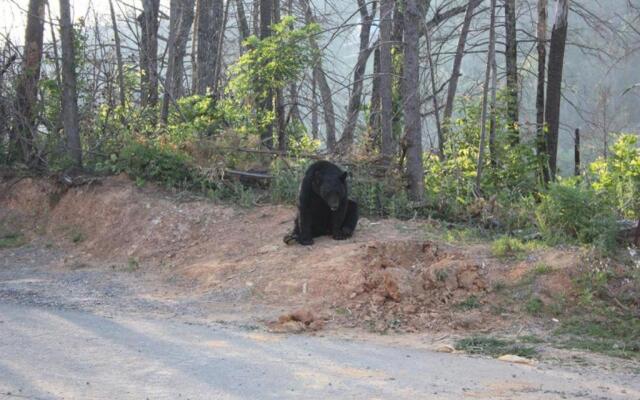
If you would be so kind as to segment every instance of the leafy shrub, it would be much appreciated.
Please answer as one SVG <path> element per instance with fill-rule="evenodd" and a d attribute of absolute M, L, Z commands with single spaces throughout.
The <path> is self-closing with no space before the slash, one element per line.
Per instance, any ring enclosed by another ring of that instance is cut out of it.
<path fill-rule="evenodd" d="M 309 162 L 305 160 L 301 160 L 299 165 L 297 165 L 295 169 L 286 167 L 283 162 L 279 161 L 273 163 L 271 170 L 271 173 L 274 177 L 270 184 L 270 198 L 272 202 L 281 203 L 296 204 L 298 194 L 299 186 L 305 171 L 306 167 Z"/>
<path fill-rule="evenodd" d="M 525 305 L 525 309 L 529 314 L 534 315 L 540 315 L 542 312 L 544 307 L 544 303 L 543 302 L 540 298 L 536 297 L 532 297 L 527 301 Z"/>
<path fill-rule="evenodd" d="M 552 244 L 567 242 L 567 238 L 572 241 L 584 244 L 592 244 L 605 251 L 611 251 L 615 246 L 617 225 L 615 216 L 605 197 L 599 194 L 589 186 L 577 183 L 573 180 L 566 180 L 550 184 L 548 191 L 542 195 L 542 200 L 536 211 L 537 222 L 542 234 L 546 241 Z"/>
<path fill-rule="evenodd" d="M 309 43 L 311 36 L 319 31 L 317 24 L 310 24 L 300 28 L 295 28 L 295 18 L 291 16 L 286 16 L 279 23 L 271 25 L 272 35 L 264 39 L 260 39 L 255 36 L 249 37 L 244 43 L 248 51 L 241 56 L 236 64 L 230 69 L 231 73 L 229 83 L 226 89 L 227 98 L 222 102 L 225 107 L 240 111 L 243 120 L 236 127 L 241 133 L 258 133 L 274 121 L 275 117 L 273 110 L 263 110 L 257 106 L 263 103 L 275 90 L 284 88 L 289 83 L 297 79 L 307 65 L 311 63 L 315 56 Z"/>
<path fill-rule="evenodd" d="M 593 181 L 592 186 L 598 192 L 607 196 L 613 206 L 624 216 L 630 218 L 640 218 L 640 149 L 638 149 L 638 136 L 626 134 L 621 136 L 612 147 L 612 154 L 607 161 L 600 159 L 590 165 L 591 177 Z"/>
<path fill-rule="evenodd" d="M 519 239 L 507 236 L 502 236 L 493 242 L 492 247 L 492 252 L 494 256 L 501 257 L 509 257 L 514 256 L 526 250 L 526 247 Z"/>
<path fill-rule="evenodd" d="M 363 215 L 383 217 L 385 216 L 397 218 L 411 218 L 418 212 L 413 207 L 403 184 L 403 180 L 393 176 L 380 178 L 369 173 L 364 165 L 360 165 L 352 170 L 352 177 L 350 180 L 351 197 L 355 199 L 358 203 L 359 209 Z"/>
<path fill-rule="evenodd" d="M 198 180 L 194 169 L 191 165 L 189 157 L 183 153 L 166 146 L 157 145 L 149 141 L 133 141 L 124 146 L 119 154 L 113 154 L 106 165 L 101 165 L 101 167 L 110 169 L 114 173 L 125 172 L 133 178 L 160 182 L 169 187 L 192 188 Z"/>
<path fill-rule="evenodd" d="M 536 349 L 532 347 L 523 345 L 511 340 L 482 336 L 473 336 L 471 337 L 458 340 L 455 344 L 455 348 L 471 354 L 479 354 L 488 355 L 494 357 L 499 357 L 506 354 L 511 354 L 529 358 L 534 357 L 537 353 Z"/>
<path fill-rule="evenodd" d="M 463 99 L 459 112 L 461 117 L 454 121 L 446 121 L 447 138 L 442 159 L 434 154 L 425 154 L 425 186 L 426 196 L 432 208 L 436 210 L 436 215 L 449 220 L 471 220 L 478 216 L 468 210 L 477 199 L 475 184 L 477 173 L 481 127 L 476 121 L 480 121 L 481 105 L 479 99 Z M 499 204 L 514 204 L 538 190 L 536 177 L 537 161 L 531 143 L 525 143 L 513 145 L 510 140 L 511 132 L 507 110 L 507 102 L 509 97 L 500 92 L 496 109 L 496 134 L 494 158 L 492 163 L 487 143 L 485 162 L 483 166 L 484 173 L 481 182 L 481 191 L 485 198 L 495 197 Z M 515 222 L 527 223 L 529 219 L 509 214 L 510 223 Z"/>

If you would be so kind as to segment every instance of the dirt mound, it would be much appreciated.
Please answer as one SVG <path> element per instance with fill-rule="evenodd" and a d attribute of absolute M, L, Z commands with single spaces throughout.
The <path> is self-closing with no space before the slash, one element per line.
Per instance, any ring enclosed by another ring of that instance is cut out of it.
<path fill-rule="evenodd" d="M 137 187 L 125 176 L 102 179 L 99 184 L 68 188 L 44 180 L 28 179 L 0 182 L 0 221 L 32 236 L 41 235 L 67 251 L 74 264 L 83 261 L 128 264 L 161 276 L 174 288 L 175 296 L 206 296 L 233 305 L 271 307 L 273 313 L 263 316 L 274 331 L 306 331 L 318 329 L 325 323 L 364 327 L 375 331 L 402 330 L 480 329 L 488 325 L 495 327 L 509 320 L 497 313 L 482 312 L 499 302 L 493 289 L 497 282 L 516 282 L 527 277 L 539 260 L 554 265 L 545 255 L 513 265 L 491 257 L 487 246 L 457 247 L 424 239 L 428 222 L 412 222 L 389 219 L 377 221 L 361 220 L 353 238 L 337 242 L 327 237 L 319 238 L 313 246 L 285 246 L 281 239 L 291 228 L 295 213 L 294 207 L 270 206 L 243 209 L 170 193 L 155 186 Z M 558 272 L 554 278 L 541 279 L 535 290 L 544 300 L 561 290 L 567 293 L 571 282 L 567 274 Z M 559 269 L 567 268 L 576 257 L 556 254 Z"/>
<path fill-rule="evenodd" d="M 418 330 L 444 324 L 441 314 L 452 305 L 467 298 L 471 295 L 485 292 L 487 287 L 485 274 L 479 265 L 450 249 L 445 249 L 432 242 L 416 240 L 377 242 L 365 245 L 362 262 L 362 284 L 350 294 L 349 301 L 345 305 L 357 319 L 368 322 L 373 330 L 382 331 L 392 328 L 401 328 L 405 330 Z"/>

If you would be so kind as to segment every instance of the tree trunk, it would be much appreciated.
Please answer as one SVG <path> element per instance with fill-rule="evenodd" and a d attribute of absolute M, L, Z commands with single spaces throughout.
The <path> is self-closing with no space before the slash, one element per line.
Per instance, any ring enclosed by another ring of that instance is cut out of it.
<path fill-rule="evenodd" d="M 52 44 L 53 53 L 54 57 L 54 63 L 55 69 L 56 83 L 61 87 L 62 83 L 61 74 L 60 59 L 58 51 L 58 45 L 53 20 L 51 16 L 50 5 L 48 1 L 46 4 L 48 17 L 49 21 Z"/>
<path fill-rule="evenodd" d="M 63 126 L 67 139 L 67 149 L 68 155 L 76 167 L 82 167 L 82 152 L 79 131 L 79 122 L 77 98 L 77 79 L 75 67 L 75 62 L 74 33 L 71 18 L 69 0 L 60 0 L 60 12 L 61 34 L 63 83 L 62 102 L 62 116 Z"/>
<path fill-rule="evenodd" d="M 260 39 L 267 39 L 271 34 L 271 26 L 273 19 L 273 0 L 260 0 Z M 267 89 L 264 98 L 260 100 L 258 106 L 264 114 L 273 111 L 273 92 L 271 89 Z M 273 146 L 273 125 L 271 123 L 264 127 L 261 133 L 261 144 L 272 150 Z"/>
<path fill-rule="evenodd" d="M 464 56 L 466 43 L 472 19 L 474 15 L 474 11 L 478 3 L 470 2 L 467 7 L 453 63 L 453 67 L 451 77 L 449 82 L 447 96 L 443 116 L 443 124 L 442 143 L 438 146 L 443 150 L 447 139 L 453 113 L 453 109 L 459 80 L 462 62 Z"/>
<path fill-rule="evenodd" d="M 519 143 L 519 111 L 518 88 L 517 42 L 516 9 L 516 4 L 515 0 L 504 0 L 505 14 L 506 47 L 505 50 L 506 62 L 507 98 L 507 112 L 509 120 L 509 130 L 510 142 L 513 146 Z"/>
<path fill-rule="evenodd" d="M 109 0 L 110 13 L 113 31 L 114 31 L 114 35 L 116 58 L 118 74 L 119 94 L 120 104 L 123 109 L 126 104 L 126 93 L 123 61 L 121 49 L 121 44 L 119 32 L 116 19 L 116 16 L 113 5 L 113 0 Z"/>
<path fill-rule="evenodd" d="M 284 90 L 279 87 L 275 92 L 275 107 L 276 125 L 276 129 L 278 140 L 278 149 L 283 152 L 286 151 L 287 145 L 287 139 L 286 130 Z M 279 23 L 281 19 L 280 8 L 280 0 L 273 0 L 273 23 Z"/>
<path fill-rule="evenodd" d="M 0 121 L 9 121 L 9 117 L 7 111 L 6 99 L 4 93 L 4 75 L 16 59 L 16 55 L 10 55 L 9 47 L 9 43 L 5 41 L 5 46 L 0 54 L 0 61 L 1 59 L 0 70 Z M 9 125 L 5 122 L 0 124 L 0 145 L 5 142 L 5 138 L 10 139 L 9 134 Z"/>
<path fill-rule="evenodd" d="M 403 62 L 404 42 L 403 38 L 405 21 L 404 12 L 406 0 L 394 0 L 390 45 L 392 54 L 392 74 L 391 79 L 392 95 L 392 117 L 391 124 L 392 134 L 391 136 L 394 140 L 403 137 L 403 113 L 402 111 L 403 97 L 402 89 L 403 85 Z M 430 0 L 424 0 L 422 7 L 429 10 Z M 401 62 L 394 62 L 394 60 Z"/>
<path fill-rule="evenodd" d="M 166 123 L 168 118 L 170 102 L 177 100 L 183 95 L 184 58 L 186 53 L 186 47 L 189 34 L 194 16 L 194 0 L 171 0 L 170 7 L 170 29 L 168 43 L 168 61 L 164 87 L 165 91 L 162 104 L 161 117 L 162 122 Z"/>
<path fill-rule="evenodd" d="M 369 112 L 369 133 L 372 150 L 376 149 L 380 149 L 380 87 L 379 83 L 380 59 L 380 51 L 378 46 L 373 46 L 377 49 L 374 52 L 373 78 Z"/>
<path fill-rule="evenodd" d="M 375 7 L 370 15 L 367 9 L 367 6 L 364 0 L 357 0 L 358 2 L 362 23 L 360 31 L 360 45 L 358 58 L 354 69 L 353 80 L 353 86 L 346 113 L 347 118 L 340 142 L 340 146 L 343 153 L 347 154 L 350 152 L 354 139 L 354 134 L 361 106 L 361 102 L 366 65 L 372 50 L 369 46 L 370 33 L 375 11 Z"/>
<path fill-rule="evenodd" d="M 238 23 L 238 27 L 240 38 L 240 47 L 241 53 L 244 49 L 244 46 L 241 44 L 251 35 L 245 12 L 243 0 L 235 0 L 236 11 Z"/>
<path fill-rule="evenodd" d="M 393 76 L 392 75 L 393 70 L 391 50 L 392 14 L 394 6 L 394 0 L 381 0 L 380 11 L 380 72 L 379 77 L 380 81 L 381 123 L 381 155 L 383 164 L 389 166 L 394 154 L 395 150 L 392 126 L 393 114 L 392 83 Z"/>
<path fill-rule="evenodd" d="M 538 0 L 537 9 L 538 13 L 537 30 L 537 42 L 538 64 L 537 83 L 536 106 L 537 154 L 541 164 L 540 169 L 543 181 L 548 182 L 550 178 L 548 171 L 548 161 L 546 158 L 547 151 L 545 133 L 545 93 L 546 71 L 547 11 L 547 0 Z"/>
<path fill-rule="evenodd" d="M 336 150 L 335 121 L 335 116 L 331 90 L 324 72 L 320 58 L 313 70 L 314 76 L 318 86 L 320 94 L 320 98 L 323 110 L 325 126 L 326 140 L 327 150 L 332 153 Z"/>
<path fill-rule="evenodd" d="M 322 65 L 322 59 L 319 55 L 321 50 L 313 37 L 310 40 L 310 44 L 313 50 L 318 56 L 314 63 L 313 70 L 313 77 L 319 89 L 324 118 L 326 135 L 326 142 L 327 150 L 332 153 L 336 150 L 336 137 L 335 116 L 331 89 L 329 85 Z M 307 24 L 316 22 L 314 17 L 308 0 L 301 0 L 301 4 L 305 11 L 305 21 Z"/>
<path fill-rule="evenodd" d="M 252 21 L 253 35 L 260 37 L 260 1 L 262 0 L 252 0 Z"/>
<path fill-rule="evenodd" d="M 317 86 L 315 78 L 315 72 L 311 77 L 312 82 L 311 93 L 311 128 L 312 138 L 317 141 L 318 137 L 319 125 L 318 120 L 318 108 L 317 89 L 316 91 Z"/>
<path fill-rule="evenodd" d="M 205 95 L 213 90 L 215 85 L 215 75 L 218 51 L 218 47 L 220 40 L 219 35 L 223 34 L 222 30 L 224 7 L 223 0 L 198 0 L 197 17 L 197 40 L 195 78 L 195 92 L 200 95 Z"/>
<path fill-rule="evenodd" d="M 423 200 L 424 186 L 424 170 L 422 156 L 422 142 L 419 86 L 419 39 L 420 35 L 419 28 L 422 16 L 416 0 L 407 0 L 404 15 L 405 19 L 404 30 L 404 52 L 403 104 L 405 125 L 404 130 L 407 149 L 407 178 L 411 200 L 418 201 Z"/>
<path fill-rule="evenodd" d="M 58 45 L 56 35 L 56 28 L 57 24 L 55 24 L 51 15 L 50 5 L 48 1 L 46 5 L 52 43 L 51 44 L 53 51 L 55 71 L 55 76 L 56 82 L 59 88 L 62 88 L 62 73 L 60 63 L 60 56 L 58 50 Z M 47 128 L 57 135 L 58 133 L 62 131 L 62 121 L 61 119 L 62 115 L 58 115 L 55 121 L 50 121 L 51 126 Z"/>
<path fill-rule="evenodd" d="M 287 122 L 291 121 L 297 123 L 302 123 L 302 118 L 300 113 L 299 104 L 299 94 L 298 96 L 299 87 L 294 83 L 289 84 L 289 95 L 291 104 L 288 116 L 287 118 Z"/>
<path fill-rule="evenodd" d="M 193 25 L 192 29 L 191 50 L 190 58 L 191 60 L 191 95 L 196 94 L 197 90 L 197 59 L 198 39 L 199 19 L 200 11 L 202 0 L 195 0 L 195 11 Z"/>
<path fill-rule="evenodd" d="M 545 111 L 545 115 L 547 127 L 546 138 L 546 144 L 549 170 L 547 176 L 554 181 L 557 173 L 557 158 L 561 100 L 564 59 L 568 24 L 569 0 L 559 0 L 556 10 L 555 22 L 552 30 L 549 54 L 548 76 L 547 83 L 547 98 Z"/>
<path fill-rule="evenodd" d="M 425 36 L 427 47 L 427 55 L 429 67 L 429 71 L 432 94 L 432 98 L 438 141 L 438 153 L 440 160 L 444 159 L 444 143 L 443 132 L 440 117 L 436 83 L 436 75 L 431 48 L 431 38 L 428 31 Z M 416 100 L 419 101 L 419 96 Z"/>
<path fill-rule="evenodd" d="M 28 13 L 25 37 L 25 45 L 22 63 L 22 73 L 18 80 L 16 88 L 16 122 L 11 134 L 11 149 L 12 159 L 21 159 L 26 163 L 32 165 L 37 157 L 35 146 L 38 84 L 40 75 L 43 47 L 43 38 L 45 15 L 45 0 L 29 0 Z"/>
<path fill-rule="evenodd" d="M 158 99 L 158 59 L 157 55 L 158 45 L 158 28 L 159 0 L 143 0 L 143 11 L 138 17 L 138 21 L 141 27 L 140 60 L 141 72 L 141 104 L 143 107 L 148 106 L 156 106 Z"/>
<path fill-rule="evenodd" d="M 481 192 L 481 182 L 484 163 L 484 158 L 486 135 L 488 108 L 488 99 L 489 87 L 491 83 L 491 72 L 493 68 L 495 53 L 495 28 L 496 0 L 491 0 L 490 11 L 491 15 L 490 24 L 489 47 L 483 91 L 481 123 L 481 132 L 479 148 L 479 153 L 475 186 L 475 191 L 478 196 Z"/>
<path fill-rule="evenodd" d="M 224 59 L 223 61 L 224 41 L 226 28 L 228 20 L 229 10 L 231 2 L 227 1 L 227 2 L 224 8 L 221 25 L 218 29 L 219 33 L 217 38 L 218 42 L 216 46 L 216 58 L 214 74 L 214 84 L 213 88 L 212 93 L 213 98 L 217 101 L 220 96 L 219 86 L 220 88 L 220 82 Z"/>
<path fill-rule="evenodd" d="M 580 129 L 576 127 L 575 132 L 574 153 L 574 175 L 576 176 L 580 176 L 580 162 L 581 164 L 580 157 Z"/>
<path fill-rule="evenodd" d="M 495 32 L 494 34 L 494 44 L 493 51 L 490 55 L 491 59 L 491 69 L 492 73 L 491 78 L 491 97 L 489 111 L 490 126 L 489 137 L 489 141 L 490 159 L 492 167 L 495 168 L 498 166 L 498 155 L 496 139 L 496 114 L 497 92 L 497 64 L 495 48 Z M 495 18 L 493 28 L 495 31 Z"/>

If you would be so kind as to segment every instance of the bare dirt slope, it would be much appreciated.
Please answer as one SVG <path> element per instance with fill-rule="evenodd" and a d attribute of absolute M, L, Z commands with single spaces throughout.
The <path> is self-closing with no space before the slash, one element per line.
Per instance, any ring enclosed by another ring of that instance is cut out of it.
<path fill-rule="evenodd" d="M 150 273 L 163 287 L 148 295 L 171 301 L 197 296 L 209 296 L 213 301 L 260 315 L 273 331 L 316 330 L 329 323 L 338 326 L 357 326 L 380 332 L 391 330 L 402 331 L 479 330 L 513 326 L 514 320 L 527 321 L 525 316 L 506 310 L 496 311 L 494 289 L 506 282 L 518 281 L 542 261 L 554 270 L 534 288 L 543 299 L 560 290 L 571 297 L 571 279 L 578 257 L 571 252 L 541 251 L 525 260 L 505 262 L 492 257 L 486 245 L 453 246 L 438 240 L 428 240 L 434 223 L 388 219 L 377 221 L 362 219 L 353 238 L 344 242 L 320 237 L 312 247 L 285 246 L 281 239 L 291 227 L 296 209 L 285 206 L 262 206 L 246 209 L 167 192 L 151 185 L 139 189 L 125 176 L 104 179 L 94 185 L 66 188 L 44 179 L 6 179 L 0 183 L 0 219 L 5 229 L 23 232 L 31 240 L 46 238 L 47 245 L 63 252 L 58 264 L 61 269 L 75 269 L 93 265 L 135 270 L 140 274 Z M 474 307 L 464 307 L 470 299 Z"/>

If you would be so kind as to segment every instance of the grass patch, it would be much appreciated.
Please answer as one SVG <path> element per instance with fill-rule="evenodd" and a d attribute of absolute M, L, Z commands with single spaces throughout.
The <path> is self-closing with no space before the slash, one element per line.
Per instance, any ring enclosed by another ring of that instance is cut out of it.
<path fill-rule="evenodd" d="M 127 264 L 126 271 L 131 272 L 133 272 L 139 269 L 140 265 L 138 260 L 137 259 L 133 257 L 129 257 Z"/>
<path fill-rule="evenodd" d="M 26 238 L 20 233 L 9 233 L 0 235 L 0 249 L 12 248 L 19 247 L 26 243 Z"/>
<path fill-rule="evenodd" d="M 543 263 L 540 263 L 535 266 L 533 270 L 533 274 L 537 276 L 545 275 L 550 273 L 554 270 L 553 269 L 552 267 L 548 265 Z"/>
<path fill-rule="evenodd" d="M 83 242 L 85 240 L 85 236 L 80 232 L 74 232 L 71 236 L 71 241 L 76 244 Z"/>
<path fill-rule="evenodd" d="M 518 337 L 518 341 L 523 343 L 534 344 L 539 344 L 544 343 L 544 340 L 535 335 L 524 335 Z"/>
<path fill-rule="evenodd" d="M 445 240 L 450 243 L 456 243 L 465 244 L 482 242 L 486 238 L 486 234 L 483 235 L 477 228 L 471 227 L 458 227 L 449 229 L 445 232 L 444 237 Z"/>
<path fill-rule="evenodd" d="M 525 346 L 514 341 L 482 336 L 474 336 L 472 337 L 459 340 L 455 343 L 455 348 L 458 350 L 464 351 L 470 354 L 477 354 L 488 355 L 494 357 L 499 357 L 503 355 L 512 354 L 527 358 L 534 358 L 537 354 L 537 350 L 530 346 Z"/>
<path fill-rule="evenodd" d="M 468 297 L 468 298 L 461 302 L 456 305 L 457 308 L 464 310 L 469 310 L 478 308 L 482 307 L 478 299 L 475 295 L 472 295 Z"/>
<path fill-rule="evenodd" d="M 504 291 L 507 287 L 506 283 L 502 281 L 497 281 L 492 284 L 492 291 L 498 293 Z"/>
<path fill-rule="evenodd" d="M 549 274 L 553 271 L 552 267 L 545 264 L 537 264 L 534 268 L 529 271 L 524 275 L 519 283 L 520 286 L 527 286 L 532 284 L 536 281 L 538 277 Z"/>
<path fill-rule="evenodd" d="M 346 308 L 342 307 L 338 307 L 333 311 L 338 315 L 346 315 L 350 314 L 349 310 Z"/>
<path fill-rule="evenodd" d="M 555 334 L 565 336 L 560 343 L 561 347 L 581 349 L 623 358 L 640 358 L 640 319 L 631 315 L 620 316 L 616 315 L 585 315 L 578 317 L 573 317 L 564 322 L 555 332 Z"/>
<path fill-rule="evenodd" d="M 529 299 L 525 305 L 525 309 L 527 313 L 537 316 L 541 314 L 543 310 L 544 306 L 544 304 L 540 298 L 536 297 L 533 297 Z"/>
<path fill-rule="evenodd" d="M 497 257 L 504 258 L 510 257 L 514 257 L 519 255 L 527 250 L 527 246 L 521 241 L 519 239 L 507 236 L 502 236 L 494 241 L 491 246 L 492 254 Z"/>
<path fill-rule="evenodd" d="M 435 276 L 438 282 L 445 282 L 448 277 L 448 271 L 444 269 L 439 269 L 435 271 Z"/>

